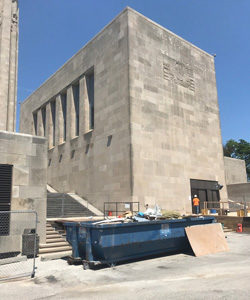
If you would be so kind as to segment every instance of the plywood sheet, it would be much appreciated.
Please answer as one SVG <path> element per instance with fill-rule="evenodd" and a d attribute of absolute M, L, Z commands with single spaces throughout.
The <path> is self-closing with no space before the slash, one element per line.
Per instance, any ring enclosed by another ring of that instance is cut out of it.
<path fill-rule="evenodd" d="M 185 229 L 189 242 L 196 257 L 197 256 L 201 256 L 215 253 L 220 252 L 225 252 L 229 250 L 225 236 L 220 223 L 215 223 L 213 224 L 199 225 L 187 227 Z"/>

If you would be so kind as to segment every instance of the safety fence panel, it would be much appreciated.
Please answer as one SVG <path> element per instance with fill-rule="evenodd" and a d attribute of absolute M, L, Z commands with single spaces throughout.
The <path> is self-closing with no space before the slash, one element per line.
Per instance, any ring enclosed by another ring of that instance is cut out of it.
<path fill-rule="evenodd" d="M 39 238 L 37 234 L 37 213 L 34 211 L 0 211 L 0 280 L 5 280 L 20 277 L 29 276 L 34 277 L 35 273 L 35 260 L 38 253 L 39 245 Z"/>
<path fill-rule="evenodd" d="M 138 213 L 140 210 L 140 203 L 138 202 L 104 202 L 104 207 L 103 212 L 104 210 L 104 216 L 118 216 L 122 214 L 127 211 L 131 211 L 133 213 L 131 214 Z"/>

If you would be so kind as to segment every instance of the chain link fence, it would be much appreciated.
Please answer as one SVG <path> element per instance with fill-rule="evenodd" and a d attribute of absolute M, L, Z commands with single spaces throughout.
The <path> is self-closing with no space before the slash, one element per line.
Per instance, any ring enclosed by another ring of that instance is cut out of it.
<path fill-rule="evenodd" d="M 38 253 L 39 245 L 39 238 L 37 234 L 37 213 L 34 211 L 0 211 L 0 281 L 19 277 L 30 276 L 33 278 L 35 274 L 35 260 Z"/>

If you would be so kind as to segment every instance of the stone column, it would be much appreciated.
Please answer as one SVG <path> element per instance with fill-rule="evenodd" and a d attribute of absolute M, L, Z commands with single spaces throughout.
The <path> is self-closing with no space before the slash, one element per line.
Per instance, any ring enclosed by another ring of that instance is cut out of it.
<path fill-rule="evenodd" d="M 67 90 L 67 122 L 68 126 L 67 135 L 67 140 L 69 140 L 75 137 L 75 112 L 73 94 L 73 89 L 71 85 Z"/>
<path fill-rule="evenodd" d="M 82 86 L 83 84 L 83 92 L 82 90 L 83 98 L 83 120 L 84 118 L 83 133 L 89 132 L 88 131 L 90 130 L 89 121 L 89 102 L 88 93 L 87 89 L 86 76 L 84 76 Z"/>
<path fill-rule="evenodd" d="M 58 95 L 56 98 L 56 130 L 55 134 L 56 138 L 56 142 L 55 145 L 61 144 L 63 141 L 63 125 L 64 127 L 63 120 L 63 115 L 61 99 L 61 95 Z"/>
<path fill-rule="evenodd" d="M 83 134 L 86 132 L 85 127 L 85 99 L 84 92 L 85 94 L 86 86 L 85 77 L 82 77 L 79 81 L 79 135 Z"/>
<path fill-rule="evenodd" d="M 42 112 L 40 108 L 37 113 L 37 135 L 40 136 L 44 136 L 44 131 L 42 117 Z"/>
<path fill-rule="evenodd" d="M 46 108 L 46 135 L 48 142 L 48 147 L 49 149 L 53 147 L 53 125 L 52 118 L 51 107 L 50 103 L 47 103 Z"/>
<path fill-rule="evenodd" d="M 17 79 L 17 68 L 18 46 L 18 0 L 0 0 L 0 130 L 15 131 L 16 115 L 16 101 Z"/>
<path fill-rule="evenodd" d="M 74 106 L 73 101 L 74 103 L 73 95 L 72 86 L 69 86 L 67 89 L 67 134 L 66 132 L 67 136 L 66 138 L 67 140 L 68 141 L 74 137 L 74 130 L 75 126 L 74 119 Z"/>

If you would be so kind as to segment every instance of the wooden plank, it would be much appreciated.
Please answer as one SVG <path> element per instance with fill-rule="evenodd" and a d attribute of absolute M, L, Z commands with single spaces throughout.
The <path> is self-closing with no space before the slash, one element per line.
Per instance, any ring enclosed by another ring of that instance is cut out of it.
<path fill-rule="evenodd" d="M 220 223 L 215 223 L 213 224 L 199 225 L 187 227 L 185 229 L 189 242 L 196 257 L 197 256 L 201 256 L 215 253 L 220 252 L 225 252 L 229 251 L 226 239 Z"/>

